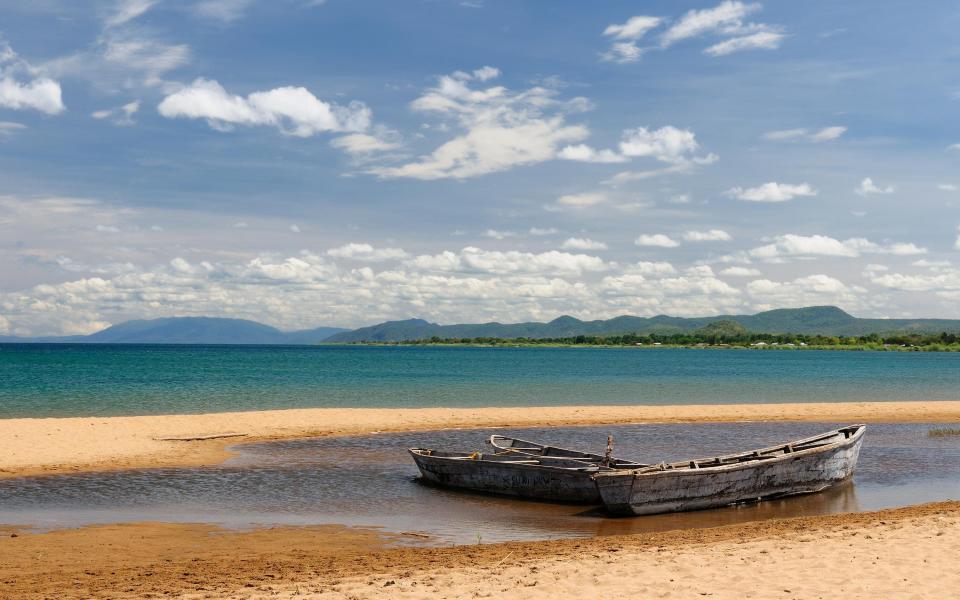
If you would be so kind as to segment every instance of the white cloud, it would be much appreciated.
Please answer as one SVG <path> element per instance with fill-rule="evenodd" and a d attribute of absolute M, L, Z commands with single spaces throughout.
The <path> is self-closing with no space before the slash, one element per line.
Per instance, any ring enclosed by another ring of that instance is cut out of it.
<path fill-rule="evenodd" d="M 772 243 L 752 249 L 747 254 L 753 258 L 775 261 L 787 257 L 810 257 L 821 256 L 844 257 L 858 257 L 864 254 L 887 254 L 903 256 L 926 254 L 927 250 L 912 243 L 903 243 L 879 244 L 863 238 L 851 238 L 842 241 L 828 236 L 818 234 L 807 236 L 792 234 L 788 234 L 775 237 Z"/>
<path fill-rule="evenodd" d="M 478 272 L 493 274 L 527 273 L 548 276 L 573 276 L 588 272 L 600 272 L 608 270 L 610 266 L 600 258 L 584 254 L 575 254 L 557 251 L 534 253 L 515 251 L 489 251 L 474 247 L 467 247 L 458 253 L 447 251 L 437 255 L 420 255 L 407 262 L 412 266 L 434 271 Z"/>
<path fill-rule="evenodd" d="M 704 50 L 704 53 L 714 57 L 727 55 L 747 50 L 766 49 L 777 49 L 786 36 L 782 33 L 771 31 L 761 31 L 744 36 L 729 39 L 713 45 Z"/>
<path fill-rule="evenodd" d="M 352 155 L 370 155 L 375 153 L 386 152 L 400 148 L 401 144 L 397 141 L 390 139 L 386 139 L 381 136 L 364 133 L 353 133 L 335 138 L 330 142 L 331 146 L 344 151 Z"/>
<path fill-rule="evenodd" d="M 656 247 L 671 248 L 679 246 L 679 243 L 668 236 L 664 234 L 642 234 L 633 242 L 638 246 L 649 246 Z"/>
<path fill-rule="evenodd" d="M 727 196 L 747 201 L 758 202 L 785 202 L 797 197 L 816 196 L 818 192 L 807 183 L 795 184 L 769 182 L 753 188 L 734 187 L 723 194 Z"/>
<path fill-rule="evenodd" d="M 349 243 L 342 246 L 328 250 L 326 254 L 333 257 L 376 262 L 376 261 L 397 260 L 405 258 L 408 256 L 406 252 L 399 248 L 376 248 L 369 244 L 363 243 Z"/>
<path fill-rule="evenodd" d="M 850 307 L 856 307 L 862 303 L 867 290 L 858 286 L 850 286 L 835 278 L 824 274 L 815 274 L 788 281 L 773 281 L 766 279 L 753 280 L 747 284 L 746 291 L 755 309 L 760 310 L 769 310 L 774 308 L 795 307 L 829 304 Z"/>
<path fill-rule="evenodd" d="M 611 24 L 603 31 L 603 35 L 622 40 L 637 40 L 641 38 L 649 31 L 659 26 L 662 22 L 662 18 L 651 16 L 633 16 L 622 24 Z"/>
<path fill-rule="evenodd" d="M 168 118 L 206 119 L 210 126 L 222 131 L 236 125 L 264 125 L 277 127 L 283 134 L 301 137 L 308 137 L 321 132 L 356 132 L 365 130 L 370 126 L 371 112 L 364 104 L 356 101 L 344 106 L 321 101 L 304 87 L 283 87 L 252 93 L 245 97 L 230 94 L 216 81 L 198 78 L 190 85 L 164 98 L 157 108 L 160 114 Z"/>
<path fill-rule="evenodd" d="M 106 27 L 116 27 L 127 23 L 137 18 L 146 12 L 156 4 L 158 0 L 118 0 L 115 4 L 114 9 L 105 20 Z"/>
<path fill-rule="evenodd" d="M 873 182 L 872 178 L 868 177 L 861 181 L 860 186 L 854 191 L 859 195 L 864 196 L 882 194 L 892 194 L 896 190 L 891 186 L 880 187 Z"/>
<path fill-rule="evenodd" d="M 848 129 L 842 126 L 829 126 L 816 131 L 811 131 L 804 128 L 766 132 L 763 136 L 766 139 L 776 141 L 800 139 L 806 141 L 817 143 L 837 139 L 843 135 Z"/>
<path fill-rule="evenodd" d="M 733 239 L 730 234 L 723 230 L 717 229 L 712 229 L 705 231 L 699 231 L 695 230 L 685 231 L 681 236 L 684 241 L 693 242 L 729 241 Z"/>
<path fill-rule="evenodd" d="M 712 9 L 690 10 L 661 36 L 661 45 L 668 46 L 682 40 L 721 30 L 734 32 L 743 30 L 743 19 L 750 14 L 759 10 L 761 6 L 755 3 L 751 4 L 735 1 L 726 0 Z"/>
<path fill-rule="evenodd" d="M 556 159 L 561 147 L 584 140 L 590 134 L 586 126 L 567 124 L 566 114 L 582 111 L 588 102 L 581 98 L 564 102 L 557 99 L 555 90 L 537 86 L 516 93 L 502 86 L 472 88 L 470 83 L 483 80 L 476 73 L 486 74 L 485 67 L 472 74 L 462 72 L 440 77 L 437 85 L 411 103 L 414 111 L 432 114 L 457 124 L 464 131 L 415 161 L 397 166 L 378 166 L 368 171 L 382 178 L 408 178 L 431 180 L 447 178 L 462 179 L 510 169 L 522 165 L 529 165 Z"/>
<path fill-rule="evenodd" d="M 498 240 L 502 240 L 511 237 L 516 237 L 518 233 L 510 231 L 504 231 L 492 229 L 488 229 L 482 234 L 486 237 Z"/>
<path fill-rule="evenodd" d="M 950 151 L 960 151 L 960 143 L 957 143 L 947 146 L 947 150 Z"/>
<path fill-rule="evenodd" d="M 721 275 L 736 277 L 754 277 L 762 275 L 759 270 L 752 268 L 737 266 L 731 266 L 720 271 Z"/>
<path fill-rule="evenodd" d="M 583 250 L 606 250 L 608 247 L 606 243 L 586 238 L 581 238 L 571 237 L 564 241 L 561 247 L 564 249 Z"/>
<path fill-rule="evenodd" d="M 553 210 L 574 209 L 582 209 L 598 205 L 606 202 L 608 198 L 603 192 L 587 192 L 583 193 L 562 195 L 556 201 L 554 205 L 547 206 Z"/>
<path fill-rule="evenodd" d="M 26 126 L 20 123 L 7 121 L 0 121 L 0 140 L 1 140 L 27 128 Z"/>
<path fill-rule="evenodd" d="M 535 236 L 544 236 L 553 235 L 559 233 L 559 230 L 555 228 L 547 228 L 531 227 L 528 234 Z"/>
<path fill-rule="evenodd" d="M 958 186 L 954 184 L 938 184 L 938 189 L 945 191 L 951 192 L 958 191 Z"/>
<path fill-rule="evenodd" d="M 958 236 L 955 242 L 954 247 L 955 249 L 960 250 L 960 226 L 958 226 Z"/>
<path fill-rule="evenodd" d="M 957 298 L 956 294 L 960 291 L 960 269 L 945 267 L 941 267 L 919 275 L 883 272 L 868 273 L 871 283 L 884 288 L 909 292 L 932 292 L 942 297 L 953 299 Z"/>
<path fill-rule="evenodd" d="M 622 24 L 611 24 L 603 31 L 603 35 L 612 39 L 610 49 L 600 55 L 602 60 L 620 63 L 628 63 L 635 62 L 641 58 L 644 52 L 635 42 L 640 39 L 649 31 L 657 27 L 663 22 L 662 18 L 650 16 L 634 16 Z"/>
<path fill-rule="evenodd" d="M 585 144 L 572 145 L 564 147 L 558 156 L 563 159 L 587 162 L 614 163 L 622 163 L 634 158 L 651 158 L 682 169 L 695 164 L 710 164 L 718 158 L 712 154 L 700 157 L 694 155 L 700 147 L 694 132 L 668 125 L 655 130 L 642 127 L 624 130 L 617 151 L 607 149 L 599 150 Z"/>
<path fill-rule="evenodd" d="M 199 16 L 228 23 L 234 21 L 243 17 L 247 9 L 253 2 L 253 0 L 202 0 L 194 5 L 194 12 Z"/>
<path fill-rule="evenodd" d="M 289 230 L 294 233 L 301 233 L 301 230 L 299 226 L 295 224 L 291 224 L 289 227 Z"/>
<path fill-rule="evenodd" d="M 62 113 L 65 109 L 62 99 L 62 91 L 59 83 L 47 77 L 36 77 L 34 74 L 36 70 L 24 61 L 20 59 L 8 44 L 0 40 L 0 108 L 7 108 L 17 110 L 35 110 L 48 114 L 54 115 Z M 18 71 L 27 76 L 27 81 L 23 82 L 19 81 L 16 76 Z"/>
<path fill-rule="evenodd" d="M 97 120 L 110 119 L 115 125 L 126 126 L 135 124 L 133 117 L 139 110 L 141 103 L 138 99 L 116 108 L 92 112 L 90 116 Z"/>
<path fill-rule="evenodd" d="M 629 158 L 609 149 L 597 150 L 585 144 L 577 144 L 563 147 L 558 156 L 561 159 L 584 162 L 605 163 L 620 163 L 627 162 Z"/>
<path fill-rule="evenodd" d="M 690 195 L 686 194 L 680 194 L 672 196 L 667 200 L 671 204 L 689 204 L 691 201 Z"/>

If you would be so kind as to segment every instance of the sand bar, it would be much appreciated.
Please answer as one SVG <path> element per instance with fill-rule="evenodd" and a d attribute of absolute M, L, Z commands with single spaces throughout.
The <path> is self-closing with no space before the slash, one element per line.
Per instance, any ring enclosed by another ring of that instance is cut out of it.
<path fill-rule="evenodd" d="M 184 598 L 534 598 L 736 598 L 853 599 L 950 597 L 960 586 L 956 558 L 960 553 L 960 502 L 946 502 L 874 512 L 808 517 L 628 536 L 432 548 L 384 548 L 374 533 L 324 528 L 282 528 L 232 533 L 201 525 L 143 524 L 101 526 L 36 534 L 0 528 L 0 597 L 61 599 L 169 597 Z"/>
<path fill-rule="evenodd" d="M 875 402 L 712 405 L 524 407 L 388 409 L 384 408 L 328 408 L 178 415 L 22 419 L 0 419 L 0 477 L 151 467 L 214 465 L 229 457 L 228 447 L 242 442 L 303 437 L 480 427 L 521 427 L 635 423 L 781 421 L 960 423 L 960 401 L 912 402 Z"/>

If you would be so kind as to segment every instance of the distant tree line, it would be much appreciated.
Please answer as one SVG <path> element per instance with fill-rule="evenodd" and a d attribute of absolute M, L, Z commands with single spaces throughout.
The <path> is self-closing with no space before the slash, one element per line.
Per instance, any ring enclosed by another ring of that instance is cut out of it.
<path fill-rule="evenodd" d="M 832 336 L 824 335 L 756 333 L 745 331 L 733 331 L 720 327 L 708 327 L 704 329 L 682 333 L 630 333 L 615 335 L 579 335 L 568 337 L 538 338 L 506 338 L 485 337 L 463 338 L 433 338 L 389 343 L 408 345 L 438 345 L 531 346 L 672 346 L 695 347 L 796 348 L 823 348 L 877 350 L 953 351 L 960 351 L 960 334 L 944 332 L 935 334 L 911 333 L 870 334 L 861 336 Z"/>

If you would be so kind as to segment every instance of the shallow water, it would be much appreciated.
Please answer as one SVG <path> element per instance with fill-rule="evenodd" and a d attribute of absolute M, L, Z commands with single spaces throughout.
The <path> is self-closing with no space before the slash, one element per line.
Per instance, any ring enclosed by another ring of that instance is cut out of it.
<path fill-rule="evenodd" d="M 382 528 L 390 532 L 417 532 L 430 535 L 432 543 L 469 543 L 617 534 L 716 525 L 770 518 L 869 510 L 948 499 L 960 499 L 960 437 L 928 438 L 928 424 L 869 425 L 854 482 L 823 493 L 716 510 L 638 518 L 610 518 L 594 507 L 542 503 L 438 489 L 416 483 L 417 470 L 404 449 L 413 446 L 459 449 L 484 449 L 488 434 L 504 430 L 469 430 L 314 439 L 241 445 L 237 457 L 213 468 L 157 469 L 95 474 L 54 476 L 0 481 L 0 523 L 30 525 L 41 528 L 73 527 L 86 524 L 131 521 L 207 522 L 238 528 L 275 524 L 341 524 Z M 510 430 L 518 437 L 602 452 L 608 432 L 615 436 L 617 455 L 650 462 L 708 456 L 782 442 L 831 429 L 835 424 L 757 424 L 645 425 Z"/>
<path fill-rule="evenodd" d="M 0 417 L 25 417 L 191 413 L 305 407 L 531 406 L 601 404 L 680 404 L 960 399 L 960 353 L 857 352 L 853 351 L 553 348 L 197 346 L 42 344 L 0 344 Z"/>

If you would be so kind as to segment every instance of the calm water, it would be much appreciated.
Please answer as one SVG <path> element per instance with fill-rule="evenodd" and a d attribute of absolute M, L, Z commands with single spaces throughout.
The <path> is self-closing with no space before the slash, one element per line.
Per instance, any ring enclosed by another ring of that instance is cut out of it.
<path fill-rule="evenodd" d="M 187 413 L 275 408 L 339 406 L 506 406 L 582 404 L 652 404 L 960 399 L 960 353 L 847 352 L 843 351 L 758 351 L 674 349 L 360 347 L 53 345 L 0 344 L 0 417 Z"/>
<path fill-rule="evenodd" d="M 103 522 L 136 521 L 210 522 L 235 527 L 275 524 L 341 524 L 381 527 L 390 532 L 420 532 L 431 536 L 429 543 L 468 543 L 616 534 L 715 525 L 769 518 L 868 510 L 940 500 L 960 498 L 960 437 L 929 438 L 927 425 L 869 425 L 854 482 L 820 494 L 715 510 L 640 518 L 609 518 L 590 507 L 541 503 L 436 489 L 415 482 L 417 471 L 404 448 L 418 446 L 454 449 L 483 449 L 488 435 L 496 429 L 385 435 L 263 443 L 240 447 L 240 454 L 223 465 L 209 468 L 167 469 L 0 480 L 0 523 L 56 528 Z M 751 424 L 613 426 L 515 430 L 517 436 L 602 452 L 608 432 L 615 436 L 618 455 L 650 462 L 707 456 L 782 442 L 833 428 L 833 424 Z"/>

